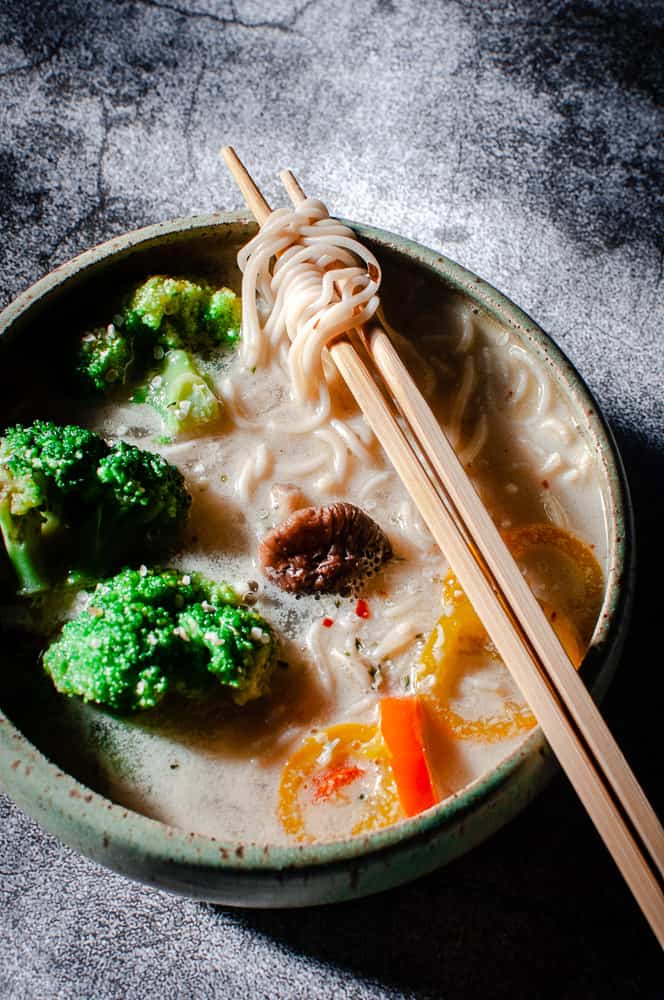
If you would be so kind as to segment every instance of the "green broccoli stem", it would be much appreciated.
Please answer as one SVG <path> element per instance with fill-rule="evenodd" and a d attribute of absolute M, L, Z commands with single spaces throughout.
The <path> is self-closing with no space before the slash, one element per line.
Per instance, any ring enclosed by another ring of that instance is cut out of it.
<path fill-rule="evenodd" d="M 205 426 L 218 419 L 220 414 L 220 405 L 207 379 L 201 374 L 192 356 L 187 350 L 174 349 L 167 352 L 161 372 L 151 379 L 147 401 L 160 414 L 166 431 L 174 436 L 184 433 L 195 433 Z"/>
<path fill-rule="evenodd" d="M 50 582 L 42 562 L 41 551 L 42 544 L 41 533 L 42 518 L 36 511 L 17 517 L 11 513 L 8 502 L 0 503 L 0 531 L 2 535 L 6 553 L 20 584 L 19 593 L 26 596 L 43 592 L 49 588 Z"/>
<path fill-rule="evenodd" d="M 70 568 L 68 575 L 80 573 L 83 580 L 89 579 L 94 581 L 105 572 L 109 563 L 109 546 L 112 551 L 119 549 L 122 536 L 122 526 L 118 527 L 112 523 L 108 524 L 104 523 L 104 510 L 100 503 L 82 516 L 76 527 L 75 561 L 77 569 Z"/>

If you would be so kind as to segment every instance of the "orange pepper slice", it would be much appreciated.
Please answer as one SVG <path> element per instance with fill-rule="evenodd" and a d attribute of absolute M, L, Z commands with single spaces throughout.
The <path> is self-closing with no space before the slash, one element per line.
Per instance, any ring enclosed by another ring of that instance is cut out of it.
<path fill-rule="evenodd" d="M 428 639 L 422 654 L 417 681 L 418 694 L 427 700 L 435 715 L 456 738 L 491 743 L 512 738 L 533 728 L 536 720 L 528 705 L 505 699 L 502 714 L 467 719 L 450 706 L 456 683 L 474 658 L 486 657 L 499 661 L 499 655 L 482 624 L 452 573 L 443 582 L 443 602 L 447 613 L 440 618 Z M 555 592 L 560 607 L 554 607 L 549 601 L 539 600 L 546 615 L 573 664 L 579 668 L 598 614 L 603 594 L 603 574 L 589 546 L 555 525 L 543 524 L 518 529 L 506 535 L 506 542 L 531 583 L 548 593 Z M 565 588 L 555 586 L 562 570 L 565 574 Z"/>
<path fill-rule="evenodd" d="M 380 701 L 380 724 L 382 735 L 390 754 L 392 769 L 402 809 L 407 817 L 411 817 L 433 806 L 437 800 L 426 756 L 422 732 L 422 714 L 419 699 L 415 697 L 400 698 L 386 697 Z"/>
<path fill-rule="evenodd" d="M 377 726 L 343 722 L 306 737 L 284 765 L 279 788 L 278 817 L 284 830 L 299 843 L 310 843 L 320 839 L 312 830 L 318 809 L 329 807 L 331 799 L 340 799 L 343 787 L 349 787 L 364 774 L 375 779 L 373 791 L 357 803 L 351 813 L 338 814 L 335 818 L 335 836 L 351 836 L 371 832 L 393 824 L 403 817 L 388 750 Z M 344 822 L 349 825 L 349 829 L 339 829 Z M 319 761 L 324 752 L 325 764 Z M 319 793 L 321 788 L 326 789 L 324 794 Z"/>

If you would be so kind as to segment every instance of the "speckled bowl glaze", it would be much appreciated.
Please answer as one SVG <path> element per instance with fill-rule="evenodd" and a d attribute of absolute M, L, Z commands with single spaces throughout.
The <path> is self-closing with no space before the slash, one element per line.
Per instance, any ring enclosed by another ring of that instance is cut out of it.
<path fill-rule="evenodd" d="M 556 766 L 540 730 L 535 728 L 518 748 L 496 768 L 426 813 L 372 835 L 318 846 L 279 847 L 225 842 L 171 827 L 113 803 L 56 766 L 40 748 L 38 717 L 18 728 L 0 686 L 0 783 L 17 804 L 63 841 L 105 865 L 144 882 L 187 895 L 226 904 L 259 907 L 290 907 L 339 901 L 380 891 L 432 871 L 484 840 L 523 808 L 552 774 Z M 584 667 L 585 677 L 596 699 L 604 694 L 619 659 L 631 607 L 633 587 L 633 528 L 629 497 L 617 448 L 592 396 L 575 369 L 537 325 L 499 292 L 454 262 L 412 241 L 366 226 L 352 225 L 383 261 L 387 281 L 420 281 L 430 288 L 464 293 L 481 309 L 511 327 L 522 343 L 544 363 L 572 408 L 580 430 L 595 453 L 602 476 L 609 535 L 609 575 L 603 610 Z M 120 236 L 65 263 L 21 295 L 0 315 L 0 399 L 21 398 L 15 387 L 28 378 L 32 360 L 42 352 L 60 317 L 81 311 L 115 281 L 166 269 L 216 272 L 233 266 L 235 252 L 256 229 L 246 216 L 226 213 L 163 223 Z M 21 418 L 32 418 L 29 396 L 21 408 Z M 3 660 L 12 661 L 13 648 L 3 641 Z"/>

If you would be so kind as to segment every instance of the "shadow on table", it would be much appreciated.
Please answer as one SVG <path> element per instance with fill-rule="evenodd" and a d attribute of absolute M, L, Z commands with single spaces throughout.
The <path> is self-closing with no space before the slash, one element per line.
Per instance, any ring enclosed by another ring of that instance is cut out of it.
<path fill-rule="evenodd" d="M 657 996 L 659 949 L 603 846 L 564 778 L 560 777 L 522 816 L 481 847 L 441 871 L 402 888 L 356 902 L 297 911 L 233 911 L 236 921 L 315 961 L 350 971 L 367 982 L 367 989 L 416 997 L 494 997 L 644 998 Z M 664 454 L 632 433 L 617 432 L 632 488 L 640 546 L 636 608 L 622 667 L 605 702 L 605 715 L 650 797 L 661 794 L 661 715 L 659 699 L 643 697 L 645 679 L 661 665 L 663 641 L 653 624 L 661 619 L 661 559 L 661 485 L 664 481 Z"/>
<path fill-rule="evenodd" d="M 523 108 L 545 95 L 553 110 L 544 132 L 525 124 L 525 116 L 513 115 L 510 103 L 480 104 L 483 143 L 473 150 L 474 171 L 485 170 L 492 183 L 513 191 L 521 204 L 539 212 L 545 204 L 551 220 L 581 245 L 606 248 L 651 241 L 657 246 L 661 230 L 650 207 L 662 188 L 662 175 L 658 160 L 655 116 L 645 109 L 660 106 L 664 93 L 664 25 L 662 4 L 601 2 L 542 3 L 536 15 L 526 4 L 482 3 L 458 5 L 475 38 L 469 51 L 482 69 L 487 65 L 504 76 L 510 86 L 518 85 Z M 644 117 L 634 113 L 635 102 L 642 102 Z M 580 198 L 588 210 L 579 212 Z M 500 157 L 492 155 L 494 148 L 500 148 Z M 649 141 L 643 138 L 644 127 L 649 133 Z M 599 164 L 613 164 L 608 171 Z M 468 156 L 468 139 L 463 151 Z"/>

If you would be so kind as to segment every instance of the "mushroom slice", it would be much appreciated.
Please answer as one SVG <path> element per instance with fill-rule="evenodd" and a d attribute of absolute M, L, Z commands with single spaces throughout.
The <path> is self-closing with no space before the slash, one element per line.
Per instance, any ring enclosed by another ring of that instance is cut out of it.
<path fill-rule="evenodd" d="M 260 544 L 259 557 L 266 576 L 284 590 L 294 593 L 348 593 L 366 577 L 376 572 L 392 554 L 390 543 L 380 526 L 361 509 L 347 502 L 338 502 L 327 505 L 297 510 L 268 533 Z"/>

